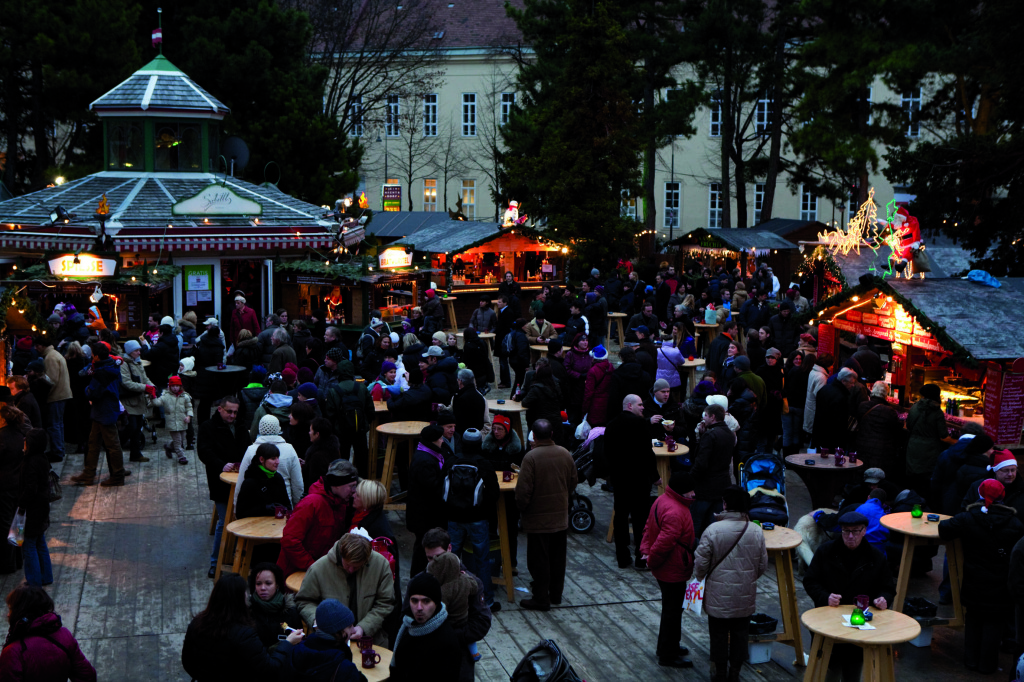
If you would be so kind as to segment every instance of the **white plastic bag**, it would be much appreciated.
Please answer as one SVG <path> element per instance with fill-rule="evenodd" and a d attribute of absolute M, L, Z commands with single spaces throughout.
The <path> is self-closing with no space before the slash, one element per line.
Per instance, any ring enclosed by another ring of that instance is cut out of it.
<path fill-rule="evenodd" d="M 15 515 L 9 530 L 8 537 L 9 544 L 19 547 L 23 545 L 25 537 L 24 531 L 25 527 L 26 515 L 25 511 L 19 509 Z"/>
<path fill-rule="evenodd" d="M 587 437 L 592 429 L 592 428 L 587 419 L 588 414 L 576 429 L 575 434 L 576 439 L 581 440 L 586 440 Z"/>
<path fill-rule="evenodd" d="M 692 578 L 687 584 L 683 605 L 683 611 L 689 611 L 697 616 L 702 613 L 705 585 L 705 579 L 698 580 Z"/>

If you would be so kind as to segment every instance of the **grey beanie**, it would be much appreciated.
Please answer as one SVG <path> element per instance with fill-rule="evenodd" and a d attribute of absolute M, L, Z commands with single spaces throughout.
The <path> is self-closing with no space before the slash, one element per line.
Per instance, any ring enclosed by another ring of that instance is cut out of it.
<path fill-rule="evenodd" d="M 745 356 L 738 356 L 734 358 L 733 364 L 736 369 L 741 372 L 749 371 L 751 368 L 751 363 L 749 357 Z"/>
<path fill-rule="evenodd" d="M 470 428 L 465 431 L 462 439 L 463 443 L 472 442 L 482 442 L 482 435 L 479 430 L 474 428 Z"/>
<path fill-rule="evenodd" d="M 652 389 L 652 393 L 671 388 L 669 382 L 665 379 L 661 378 L 654 382 Z"/>
<path fill-rule="evenodd" d="M 593 268 L 591 271 L 591 276 L 595 278 L 599 276 L 600 272 L 597 268 Z"/>
<path fill-rule="evenodd" d="M 336 599 L 326 599 L 317 606 L 315 620 L 317 630 L 329 635 L 340 633 L 355 623 L 355 618 L 351 610 Z"/>
<path fill-rule="evenodd" d="M 138 341 L 132 339 L 125 342 L 124 346 L 124 350 L 125 354 L 129 354 L 137 350 L 140 350 L 141 346 Z"/>

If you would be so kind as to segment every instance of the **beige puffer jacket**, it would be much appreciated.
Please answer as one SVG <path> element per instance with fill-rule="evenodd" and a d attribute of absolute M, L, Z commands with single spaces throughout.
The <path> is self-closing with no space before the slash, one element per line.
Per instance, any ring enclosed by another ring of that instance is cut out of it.
<path fill-rule="evenodd" d="M 193 417 L 192 399 L 188 393 L 183 391 L 176 396 L 166 389 L 159 398 L 150 401 L 150 406 L 163 406 L 167 429 L 171 431 L 184 431 L 188 428 L 184 417 Z"/>
<path fill-rule="evenodd" d="M 718 618 L 734 618 L 751 616 L 756 610 L 756 581 L 766 570 L 768 560 L 763 533 L 759 526 L 748 521 L 745 514 L 727 511 L 717 516 L 717 520 L 705 530 L 695 553 L 694 578 L 699 579 L 706 577 L 703 609 L 711 616 Z M 719 561 L 719 565 L 707 576 L 708 571 Z M 729 551 L 741 533 L 743 533 L 735 547 Z"/>
<path fill-rule="evenodd" d="M 145 391 L 146 385 L 152 384 L 146 374 L 145 369 L 141 363 L 134 362 L 126 357 L 120 366 L 121 381 L 120 399 L 128 415 L 143 415 L 147 410 L 147 395 Z"/>

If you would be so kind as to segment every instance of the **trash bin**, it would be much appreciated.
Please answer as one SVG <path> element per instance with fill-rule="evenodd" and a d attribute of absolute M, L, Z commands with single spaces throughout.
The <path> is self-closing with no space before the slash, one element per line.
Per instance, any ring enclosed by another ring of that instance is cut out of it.
<path fill-rule="evenodd" d="M 765 614 L 755 614 L 750 617 L 749 635 L 767 635 L 775 632 L 778 625 L 778 620 Z M 757 664 L 765 663 L 771 660 L 772 650 L 774 642 L 768 641 L 766 642 L 748 642 L 748 663 Z"/>

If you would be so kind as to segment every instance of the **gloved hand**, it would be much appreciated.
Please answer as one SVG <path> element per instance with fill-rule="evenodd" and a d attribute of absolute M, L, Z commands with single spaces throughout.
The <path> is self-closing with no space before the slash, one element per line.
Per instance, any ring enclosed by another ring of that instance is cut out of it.
<path fill-rule="evenodd" d="M 156 390 L 155 386 L 151 385 L 145 385 L 145 393 L 152 399 L 156 399 Z"/>
<path fill-rule="evenodd" d="M 814 511 L 813 518 L 816 524 L 819 523 L 820 519 L 824 514 L 823 510 Z"/>

